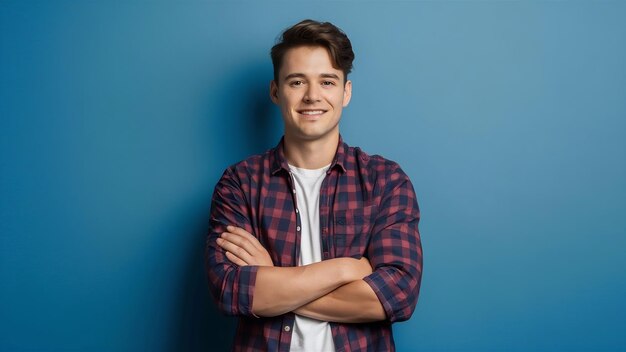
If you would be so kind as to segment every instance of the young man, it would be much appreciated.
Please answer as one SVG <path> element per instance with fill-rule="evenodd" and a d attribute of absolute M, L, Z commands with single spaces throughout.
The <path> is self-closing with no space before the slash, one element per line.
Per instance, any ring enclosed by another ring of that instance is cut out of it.
<path fill-rule="evenodd" d="M 349 38 L 333 24 L 305 20 L 286 30 L 271 52 L 275 76 L 270 87 L 270 97 L 280 108 L 284 122 L 284 136 L 277 146 L 263 154 L 253 156 L 228 168 L 216 186 L 213 197 L 209 232 L 206 244 L 207 269 L 211 291 L 220 309 L 227 314 L 240 316 L 233 350 L 252 351 L 394 351 L 391 323 L 408 319 L 415 308 L 421 282 L 422 252 L 418 229 L 419 209 L 411 182 L 396 163 L 375 155 L 371 156 L 344 143 L 338 131 L 342 110 L 350 101 L 353 83 L 348 78 L 354 56 Z"/>

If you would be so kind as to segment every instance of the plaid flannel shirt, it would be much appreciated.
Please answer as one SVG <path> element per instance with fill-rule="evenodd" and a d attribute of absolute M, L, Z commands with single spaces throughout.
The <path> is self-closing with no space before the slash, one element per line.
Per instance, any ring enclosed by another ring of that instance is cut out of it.
<path fill-rule="evenodd" d="M 386 321 L 354 324 L 330 323 L 336 351 L 394 351 L 391 323 L 409 319 L 416 305 L 421 281 L 422 265 L 422 251 L 418 225 L 420 214 L 413 186 L 398 164 L 376 155 L 369 156 L 358 148 L 350 147 L 340 138 L 338 149 L 321 187 L 319 204 L 320 228 L 323 260 L 340 257 L 368 258 L 373 267 L 373 273 L 364 279 L 371 287 L 381 302 L 387 317 Z M 278 146 L 260 155 L 253 156 L 226 169 L 214 190 L 210 218 L 210 226 L 206 243 L 206 263 L 210 289 L 219 308 L 224 314 L 239 316 L 233 351 L 289 351 L 295 313 L 289 313 L 274 317 L 256 318 L 251 311 L 258 266 L 237 266 L 228 260 L 216 240 L 228 225 L 239 226 L 257 237 L 270 254 L 275 266 L 297 266 L 300 247 L 300 218 L 297 207 L 294 183 L 285 158 L 282 139 Z"/>

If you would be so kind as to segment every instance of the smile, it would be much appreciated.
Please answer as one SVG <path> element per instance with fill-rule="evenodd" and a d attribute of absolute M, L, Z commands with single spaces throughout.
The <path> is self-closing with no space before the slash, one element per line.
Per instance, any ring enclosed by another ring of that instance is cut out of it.
<path fill-rule="evenodd" d="M 325 110 L 302 110 L 297 112 L 301 113 L 299 114 L 311 116 L 320 115 L 326 112 Z"/>

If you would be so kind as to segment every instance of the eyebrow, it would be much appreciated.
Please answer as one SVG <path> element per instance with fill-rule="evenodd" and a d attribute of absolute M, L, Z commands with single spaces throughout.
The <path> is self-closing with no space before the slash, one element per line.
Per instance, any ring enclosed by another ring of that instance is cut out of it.
<path fill-rule="evenodd" d="M 288 80 L 294 78 L 306 78 L 306 76 L 302 73 L 291 73 L 286 76 L 284 80 Z M 333 79 L 340 80 L 340 78 L 337 74 L 331 73 L 324 73 L 320 74 L 320 77 L 325 78 L 329 78 Z"/>

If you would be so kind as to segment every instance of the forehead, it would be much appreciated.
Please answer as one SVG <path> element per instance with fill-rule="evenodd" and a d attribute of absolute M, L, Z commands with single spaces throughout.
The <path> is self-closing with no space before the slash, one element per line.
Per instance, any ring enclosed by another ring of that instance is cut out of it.
<path fill-rule="evenodd" d="M 333 66 L 333 63 L 330 54 L 326 48 L 319 46 L 302 46 L 293 48 L 286 51 L 282 61 L 282 65 L 279 74 L 281 78 L 295 73 L 313 76 L 318 76 L 324 74 L 335 74 L 342 78 L 343 78 L 343 71 Z"/>

